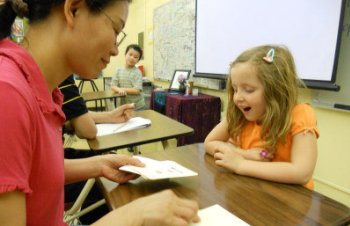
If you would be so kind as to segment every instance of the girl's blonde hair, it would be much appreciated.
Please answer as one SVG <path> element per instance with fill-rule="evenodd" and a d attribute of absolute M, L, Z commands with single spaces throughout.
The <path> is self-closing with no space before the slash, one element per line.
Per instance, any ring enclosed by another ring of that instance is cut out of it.
<path fill-rule="evenodd" d="M 261 122 L 262 128 L 261 139 L 263 140 L 266 147 L 271 153 L 274 153 L 278 142 L 285 143 L 286 137 L 291 125 L 291 111 L 298 101 L 298 87 L 305 87 L 304 83 L 299 79 L 296 72 L 294 60 L 290 52 L 287 47 L 281 46 L 265 45 L 249 49 L 242 53 L 230 66 L 230 71 L 236 65 L 240 63 L 249 63 L 256 68 L 258 78 L 264 86 L 264 98 L 266 102 L 266 110 Z M 231 77 L 229 72 L 227 83 L 228 97 L 228 109 L 226 115 L 228 123 L 228 131 L 231 137 L 239 144 L 239 136 L 247 121 L 242 113 L 235 105 L 233 101 L 234 91 L 231 84 Z M 263 59 L 271 49 L 274 49 L 275 54 L 272 62 L 268 62 Z"/>

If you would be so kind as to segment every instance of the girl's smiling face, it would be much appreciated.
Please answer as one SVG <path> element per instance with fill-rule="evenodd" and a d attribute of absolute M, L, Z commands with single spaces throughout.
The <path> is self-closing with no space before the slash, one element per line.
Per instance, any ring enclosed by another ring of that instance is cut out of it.
<path fill-rule="evenodd" d="M 266 109 L 266 102 L 264 96 L 264 88 L 261 82 L 258 77 L 258 73 L 254 66 L 248 62 L 246 63 L 239 63 L 232 67 L 230 71 L 231 85 L 234 91 L 233 97 L 233 101 L 237 107 L 243 114 L 248 121 L 255 121 L 259 122 L 263 117 L 265 113 Z"/>

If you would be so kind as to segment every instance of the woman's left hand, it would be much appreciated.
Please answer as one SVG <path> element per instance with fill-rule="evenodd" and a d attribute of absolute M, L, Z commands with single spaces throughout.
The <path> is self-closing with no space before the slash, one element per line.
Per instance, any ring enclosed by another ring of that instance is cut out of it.
<path fill-rule="evenodd" d="M 104 155 L 100 156 L 99 162 L 101 171 L 101 175 L 105 177 L 110 180 L 114 181 L 118 183 L 124 183 L 132 179 L 136 179 L 139 175 L 134 174 L 126 172 L 119 170 L 120 167 L 126 165 L 132 165 L 142 167 L 145 165 L 142 162 L 135 158 L 133 158 L 127 155 L 115 154 L 107 154 L 109 155 Z"/>

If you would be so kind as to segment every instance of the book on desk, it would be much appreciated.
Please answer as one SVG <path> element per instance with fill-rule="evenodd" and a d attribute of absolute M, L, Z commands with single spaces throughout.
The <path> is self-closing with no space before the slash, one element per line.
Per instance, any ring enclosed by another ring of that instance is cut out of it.
<path fill-rule="evenodd" d="M 97 136 L 103 136 L 121 132 L 123 132 L 135 129 L 146 127 L 150 125 L 151 125 L 151 120 L 140 117 L 134 117 L 123 123 L 112 123 L 96 124 L 97 130 Z"/>

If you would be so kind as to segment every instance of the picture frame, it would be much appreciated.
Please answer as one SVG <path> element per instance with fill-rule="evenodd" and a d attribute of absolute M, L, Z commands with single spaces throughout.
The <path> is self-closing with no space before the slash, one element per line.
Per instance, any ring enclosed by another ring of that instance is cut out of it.
<path fill-rule="evenodd" d="M 189 76 L 190 76 L 191 70 L 175 70 L 169 87 L 169 90 L 179 90 L 179 87 L 180 85 L 178 81 L 179 77 L 182 75 L 184 76 L 185 80 L 188 80 Z"/>

